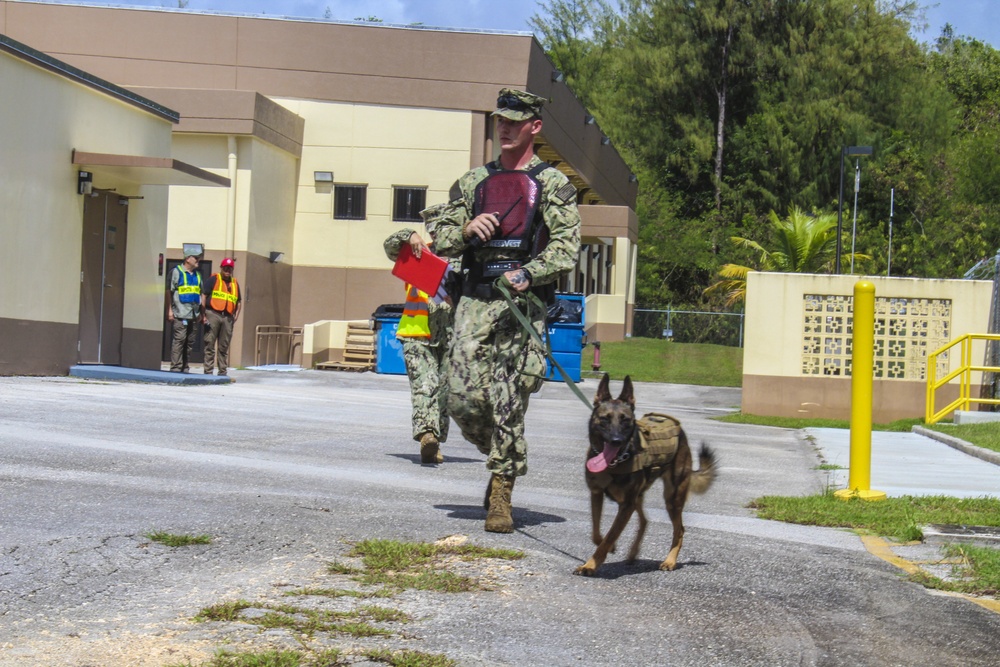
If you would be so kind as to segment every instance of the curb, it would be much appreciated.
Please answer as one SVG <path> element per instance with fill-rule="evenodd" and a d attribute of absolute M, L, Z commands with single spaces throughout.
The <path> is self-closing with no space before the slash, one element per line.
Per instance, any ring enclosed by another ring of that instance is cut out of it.
<path fill-rule="evenodd" d="M 1000 453 L 973 445 L 956 437 L 915 425 L 911 429 L 912 432 L 941 442 L 953 448 L 990 463 L 1000 466 Z"/>

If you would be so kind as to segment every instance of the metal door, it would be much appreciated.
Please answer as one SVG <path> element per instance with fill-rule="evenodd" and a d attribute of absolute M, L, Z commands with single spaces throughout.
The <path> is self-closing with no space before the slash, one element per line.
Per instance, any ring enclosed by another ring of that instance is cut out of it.
<path fill-rule="evenodd" d="M 112 192 L 95 191 L 95 196 L 84 197 L 83 234 L 81 268 L 81 285 L 78 350 L 80 363 L 120 365 L 123 322 L 128 200 Z"/>

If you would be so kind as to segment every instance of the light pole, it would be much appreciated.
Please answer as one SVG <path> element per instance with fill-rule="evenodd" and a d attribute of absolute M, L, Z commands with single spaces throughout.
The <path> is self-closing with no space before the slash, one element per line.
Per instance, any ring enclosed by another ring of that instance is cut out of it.
<path fill-rule="evenodd" d="M 845 157 L 852 156 L 871 155 L 873 150 L 871 146 L 844 146 L 842 150 L 840 162 L 840 181 L 838 211 L 837 240 L 836 245 L 835 273 L 840 275 L 841 271 L 842 237 L 842 219 L 844 180 L 844 167 Z"/>

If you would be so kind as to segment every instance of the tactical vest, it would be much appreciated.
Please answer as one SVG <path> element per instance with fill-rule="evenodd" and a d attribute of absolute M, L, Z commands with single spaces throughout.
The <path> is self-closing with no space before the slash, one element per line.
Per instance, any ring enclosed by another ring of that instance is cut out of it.
<path fill-rule="evenodd" d="M 536 256 L 548 245 L 549 232 L 542 219 L 540 209 L 543 186 L 536 176 L 552 166 L 543 162 L 526 171 L 516 170 L 501 170 L 495 161 L 485 166 L 488 174 L 474 189 L 473 218 L 483 213 L 494 213 L 500 222 L 500 227 L 489 241 L 481 245 L 487 248 L 504 249 L 512 259 L 483 261 L 477 257 L 476 249 L 470 247 L 463 260 L 463 269 L 467 271 L 465 294 L 483 297 L 495 279 L 507 272 L 519 268 Z"/>
<path fill-rule="evenodd" d="M 179 277 L 177 283 L 177 292 L 180 303 L 200 303 L 202 280 L 200 272 L 190 274 L 178 267 Z"/>
<path fill-rule="evenodd" d="M 660 467 L 669 465 L 676 455 L 681 429 L 679 421 L 673 417 L 660 413 L 648 413 L 636 422 L 640 437 L 639 450 L 628 460 L 608 469 L 611 474 L 616 475 L 626 474 L 649 467 Z"/>
<path fill-rule="evenodd" d="M 209 306 L 213 310 L 219 312 L 234 313 L 239 297 L 239 289 L 235 278 L 231 278 L 228 288 L 220 273 L 214 275 L 214 285 Z"/>

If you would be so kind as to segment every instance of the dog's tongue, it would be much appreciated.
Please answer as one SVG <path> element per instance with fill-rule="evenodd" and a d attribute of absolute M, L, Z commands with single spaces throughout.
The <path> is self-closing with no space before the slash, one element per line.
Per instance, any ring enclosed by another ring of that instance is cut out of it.
<path fill-rule="evenodd" d="M 607 469 L 610 463 L 617 457 L 620 447 L 614 447 L 609 443 L 605 443 L 603 451 L 599 454 L 587 460 L 586 467 L 591 473 L 597 474 Z"/>

